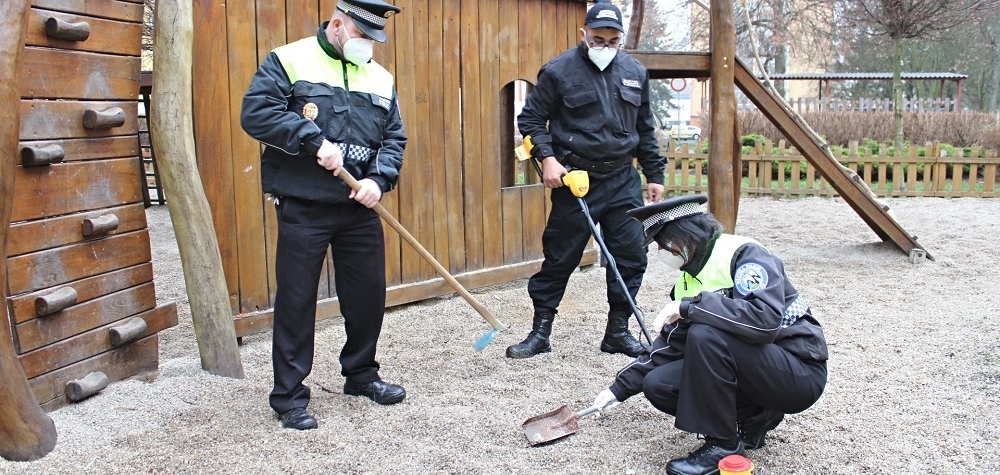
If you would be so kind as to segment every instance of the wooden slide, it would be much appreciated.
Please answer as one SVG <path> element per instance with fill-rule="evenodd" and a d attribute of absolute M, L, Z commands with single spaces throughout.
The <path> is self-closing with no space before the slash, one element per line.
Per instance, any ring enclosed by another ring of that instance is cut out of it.
<path fill-rule="evenodd" d="M 872 192 L 857 174 L 843 166 L 826 151 L 826 145 L 819 142 L 782 104 L 755 76 L 745 64 L 737 58 L 735 70 L 735 83 L 741 90 L 757 107 L 785 136 L 808 161 L 812 164 L 840 195 L 883 241 L 891 241 L 902 251 L 914 259 L 920 257 L 931 259 L 930 254 L 916 241 L 916 237 L 908 234 L 890 214 L 888 208 L 878 202 Z"/>

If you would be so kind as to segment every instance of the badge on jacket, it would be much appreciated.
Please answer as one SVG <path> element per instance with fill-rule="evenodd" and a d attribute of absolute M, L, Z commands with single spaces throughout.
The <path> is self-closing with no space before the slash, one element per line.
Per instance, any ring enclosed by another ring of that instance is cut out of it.
<path fill-rule="evenodd" d="M 763 266 L 755 262 L 748 262 L 740 266 L 736 271 L 734 277 L 734 282 L 736 290 L 742 295 L 747 295 L 752 292 L 757 291 L 766 287 L 769 279 L 768 274 Z"/>
<path fill-rule="evenodd" d="M 641 86 L 639 81 L 637 80 L 631 79 L 627 79 L 623 78 L 622 80 L 622 84 L 627 87 L 640 88 Z"/>
<path fill-rule="evenodd" d="M 314 121 L 318 115 L 318 106 L 311 102 L 304 105 L 302 112 L 303 117 L 309 120 Z"/>

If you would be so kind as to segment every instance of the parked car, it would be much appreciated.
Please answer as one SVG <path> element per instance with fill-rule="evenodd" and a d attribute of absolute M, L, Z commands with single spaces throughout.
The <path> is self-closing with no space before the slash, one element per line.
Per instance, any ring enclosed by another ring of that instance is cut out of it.
<path fill-rule="evenodd" d="M 668 129 L 668 133 L 671 138 L 679 140 L 688 140 L 688 139 L 696 141 L 700 139 L 702 131 L 700 127 L 689 125 L 673 125 Z"/>

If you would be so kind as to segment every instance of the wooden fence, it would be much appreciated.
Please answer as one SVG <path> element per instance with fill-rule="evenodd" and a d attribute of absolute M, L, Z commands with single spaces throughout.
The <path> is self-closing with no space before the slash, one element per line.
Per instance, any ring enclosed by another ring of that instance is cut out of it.
<path fill-rule="evenodd" d="M 853 99 L 828 97 L 826 98 L 797 98 L 788 100 L 789 105 L 799 113 L 814 111 L 855 111 L 868 112 L 893 110 L 893 100 L 885 98 L 859 98 Z M 957 112 L 957 100 L 948 98 L 918 98 L 916 99 L 903 99 L 903 111 L 922 112 Z"/>
<path fill-rule="evenodd" d="M 919 156 L 919 148 L 914 145 L 889 157 L 886 153 L 874 154 L 852 143 L 846 155 L 839 157 L 841 164 L 859 175 L 875 194 L 882 197 L 920 196 L 931 197 L 1000 197 L 999 159 L 996 150 L 986 151 L 986 158 L 969 158 L 955 155 L 963 153 L 961 148 L 952 153 L 938 145 L 927 145 L 925 156 Z M 838 194 L 807 160 L 781 141 L 776 147 L 769 143 L 759 143 L 749 153 L 742 156 L 743 176 L 741 194 L 746 195 L 793 197 L 804 196 L 833 196 Z M 672 142 L 664 145 L 660 152 L 667 158 L 665 192 L 675 194 L 708 192 L 707 173 L 708 154 L 700 152 L 703 148 L 700 144 L 676 144 Z M 981 149 L 972 147 L 970 157 L 978 157 Z"/>

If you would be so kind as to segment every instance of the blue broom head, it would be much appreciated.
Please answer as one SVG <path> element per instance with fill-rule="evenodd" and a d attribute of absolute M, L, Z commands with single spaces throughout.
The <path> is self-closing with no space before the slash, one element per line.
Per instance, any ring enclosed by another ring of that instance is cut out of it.
<path fill-rule="evenodd" d="M 492 327 L 491 329 L 484 334 L 484 335 L 474 342 L 472 346 L 475 351 L 481 351 L 490 343 L 491 343 L 496 336 L 500 332 Z"/>

